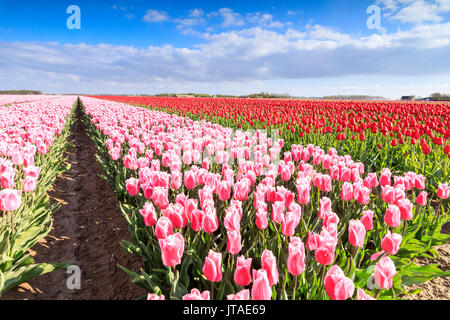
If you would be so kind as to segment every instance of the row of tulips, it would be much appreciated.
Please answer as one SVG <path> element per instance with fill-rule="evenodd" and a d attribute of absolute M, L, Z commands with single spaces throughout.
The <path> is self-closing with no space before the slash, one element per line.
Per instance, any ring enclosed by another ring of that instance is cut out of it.
<path fill-rule="evenodd" d="M 47 192 L 58 174 L 64 171 L 64 154 L 70 143 L 68 139 L 73 118 L 72 110 L 76 97 L 68 96 L 64 97 L 54 97 L 30 103 L 15 104 L 5 107 L 0 107 L 0 254 L 0 295 L 28 279 L 66 266 L 65 264 L 43 263 L 35 263 L 28 250 L 51 231 L 52 224 L 52 214 L 57 209 L 57 205 L 51 204 Z"/>
<path fill-rule="evenodd" d="M 8 105 L 13 104 L 28 102 L 33 102 L 41 100 L 47 100 L 50 98 L 57 98 L 57 96 L 39 95 L 0 95 L 0 106 L 4 106 Z"/>
<path fill-rule="evenodd" d="M 288 147 L 292 144 L 319 145 L 326 150 L 333 147 L 341 154 L 347 154 L 364 163 L 367 171 L 380 172 L 382 168 L 388 167 L 397 174 L 412 171 L 425 175 L 429 180 L 429 188 L 436 194 L 439 181 L 450 181 L 450 140 L 450 103 L 399 102 L 389 101 L 352 101 L 244 99 L 192 98 L 130 97 L 110 96 L 102 98 L 151 108 L 190 117 L 195 120 L 207 119 L 227 127 L 247 129 L 277 129 Z"/>
<path fill-rule="evenodd" d="M 98 158 L 105 172 L 105 178 L 114 188 L 133 235 L 133 242 L 122 241 L 123 249 L 141 256 L 145 267 L 138 273 L 121 267 L 132 277 L 132 281 L 148 290 L 150 299 L 280 299 L 391 299 L 407 292 L 407 286 L 445 275 L 436 265 L 417 266 L 413 258 L 421 256 L 437 256 L 434 246 L 448 242 L 450 237 L 440 233 L 442 225 L 448 221 L 448 184 L 442 181 L 438 188 L 439 203 L 432 203 L 425 176 L 411 172 L 396 176 L 386 167 L 381 173 L 365 172 L 365 164 L 353 160 L 349 155 L 341 156 L 332 148 L 326 151 L 318 146 L 291 144 L 290 151 L 282 152 L 284 140 L 268 138 L 264 131 L 240 132 L 205 121 L 194 121 L 189 118 L 83 96 L 82 101 L 89 133 L 99 150 Z"/>

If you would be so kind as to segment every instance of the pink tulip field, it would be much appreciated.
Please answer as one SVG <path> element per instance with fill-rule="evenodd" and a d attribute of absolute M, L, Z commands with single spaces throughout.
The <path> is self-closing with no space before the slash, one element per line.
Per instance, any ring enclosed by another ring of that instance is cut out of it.
<path fill-rule="evenodd" d="M 32 96 L 30 102 L 0 107 L 0 189 L 0 295 L 11 288 L 32 277 L 58 269 L 66 267 L 65 263 L 35 263 L 28 250 L 49 233 L 52 226 L 52 212 L 56 209 L 55 205 L 51 205 L 46 191 L 50 188 L 56 176 L 65 170 L 61 166 L 64 161 L 64 153 L 70 145 L 67 140 L 72 122 L 72 112 L 76 96 L 54 97 Z M 8 101 L 29 101 L 30 97 L 24 96 L 16 96 Z M 8 100 L 1 100 L 3 104 Z"/>
<path fill-rule="evenodd" d="M 99 159 L 105 172 L 105 177 L 113 186 L 133 235 L 133 242 L 122 242 L 123 249 L 142 257 L 145 266 L 140 274 L 123 268 L 135 283 L 149 291 L 148 299 L 175 299 L 194 300 L 217 299 L 241 300 L 300 299 L 394 299 L 407 292 L 407 287 L 440 276 L 449 275 L 435 265 L 419 266 L 413 262 L 413 257 L 437 255 L 434 246 L 448 242 L 449 236 L 440 233 L 441 226 L 448 221 L 449 185 L 444 181 L 438 183 L 437 194 L 429 194 L 426 176 L 411 171 L 396 175 L 387 167 L 378 172 L 366 172 L 364 164 L 346 155 L 337 154 L 335 149 L 324 150 L 316 145 L 285 145 L 277 134 L 269 136 L 266 130 L 240 132 L 205 120 L 197 121 L 176 115 L 115 102 L 83 97 L 82 101 L 92 137 L 98 147 Z"/>
<path fill-rule="evenodd" d="M 361 160 L 339 152 L 333 147 L 324 150 L 321 145 L 286 143 L 278 129 L 270 128 L 239 129 L 227 127 L 205 118 L 196 120 L 173 113 L 163 112 L 157 107 L 140 107 L 125 103 L 89 97 L 62 96 L 42 97 L 38 100 L 17 104 L 15 98 L 0 99 L 0 117 L 0 254 L 0 295 L 32 277 L 66 267 L 68 263 L 36 263 L 27 251 L 50 232 L 56 206 L 50 204 L 47 192 L 58 174 L 64 171 L 64 154 L 71 145 L 69 137 L 76 109 L 80 107 L 87 132 L 97 148 L 97 159 L 103 170 L 103 177 L 113 188 L 132 237 L 131 241 L 121 240 L 122 249 L 143 261 L 141 270 L 132 270 L 120 265 L 120 271 L 136 285 L 146 290 L 147 300 L 390 300 L 417 293 L 411 286 L 450 274 L 434 264 L 418 265 L 414 258 L 438 258 L 437 246 L 450 242 L 450 236 L 440 232 L 442 226 L 449 221 L 449 181 L 445 181 L 449 168 L 444 166 L 439 174 L 425 170 L 401 172 L 396 168 L 382 167 L 370 172 Z M 449 162 L 444 155 L 442 164 Z"/>

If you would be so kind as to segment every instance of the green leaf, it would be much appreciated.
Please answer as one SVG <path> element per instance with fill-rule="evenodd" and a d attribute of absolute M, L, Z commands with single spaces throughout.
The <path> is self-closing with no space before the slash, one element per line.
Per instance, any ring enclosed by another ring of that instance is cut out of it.
<path fill-rule="evenodd" d="M 180 272 L 176 272 L 174 279 L 171 285 L 170 295 L 170 299 L 173 300 L 178 300 L 182 298 L 182 296 L 186 294 L 187 292 L 187 290 L 185 286 L 179 281 L 180 277 Z"/>
<path fill-rule="evenodd" d="M 13 271 L 8 271 L 3 273 L 4 279 L 4 283 L 2 287 L 0 287 L 0 295 L 7 291 L 16 286 L 30 279 L 43 274 L 57 270 L 66 268 L 71 265 L 67 263 L 39 263 L 25 266 L 18 268 Z"/>
<path fill-rule="evenodd" d="M 422 253 L 428 251 L 431 247 L 431 239 L 428 243 L 415 239 L 410 239 L 399 251 L 397 255 L 397 256 L 402 257 L 406 257 L 404 258 L 410 257 L 416 254 Z"/>
<path fill-rule="evenodd" d="M 419 266 L 415 264 L 410 265 L 404 272 L 401 278 L 403 284 L 410 286 L 414 284 L 418 284 L 426 282 L 440 276 L 446 276 L 450 275 L 450 271 L 445 273 L 437 267 L 437 264 L 432 264 L 424 266 Z"/>

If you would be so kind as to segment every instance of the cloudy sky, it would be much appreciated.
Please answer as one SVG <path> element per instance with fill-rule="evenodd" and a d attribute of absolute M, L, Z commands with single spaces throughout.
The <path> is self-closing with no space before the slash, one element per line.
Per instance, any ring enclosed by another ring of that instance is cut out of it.
<path fill-rule="evenodd" d="M 340 94 L 367 94 L 395 98 L 410 94 L 426 96 L 434 92 L 450 93 L 450 0 L 333 0 L 285 1 L 281 3 L 263 0 L 253 1 L 154 1 L 132 0 L 96 1 L 0 1 L 0 89 L 35 89 L 50 93 L 107 93 L 124 94 L 174 92 L 197 92 L 231 94 L 244 94 L 265 91 L 302 96 L 318 96 Z M 77 5 L 80 9 L 80 29 L 68 29 L 67 21 L 74 23 L 73 11 L 67 12 L 69 5 Z"/>

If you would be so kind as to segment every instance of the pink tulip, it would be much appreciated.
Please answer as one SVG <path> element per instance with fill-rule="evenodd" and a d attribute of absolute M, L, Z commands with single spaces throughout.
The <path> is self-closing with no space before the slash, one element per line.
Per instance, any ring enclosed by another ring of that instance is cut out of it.
<path fill-rule="evenodd" d="M 242 241 L 240 232 L 235 230 L 231 230 L 227 232 L 228 241 L 227 244 L 227 249 L 229 253 L 234 255 L 240 252 L 242 248 L 242 246 L 241 241 Z"/>
<path fill-rule="evenodd" d="M 346 277 L 344 277 L 344 278 L 336 283 L 335 288 L 335 292 L 334 292 L 336 300 L 345 300 L 352 297 L 354 292 L 355 287 L 353 282 L 350 278 Z"/>
<path fill-rule="evenodd" d="M 270 250 L 265 249 L 261 257 L 261 265 L 262 269 L 266 270 L 268 279 L 269 281 L 269 285 L 272 286 L 278 283 L 279 279 L 279 276 L 277 266 L 277 262 L 276 258 Z"/>
<path fill-rule="evenodd" d="M 380 175 L 379 184 L 383 187 L 387 185 L 391 186 L 391 173 L 389 169 L 385 168 L 384 168 L 381 173 Z"/>
<path fill-rule="evenodd" d="M 378 186 L 379 184 L 378 182 L 376 173 L 368 173 L 367 177 L 364 180 L 364 186 L 365 186 L 370 189 Z"/>
<path fill-rule="evenodd" d="M 231 231 L 235 231 L 239 232 L 240 230 L 240 223 L 241 217 L 240 213 L 239 208 L 234 206 L 230 206 L 226 211 L 224 222 L 225 229 L 229 232 Z"/>
<path fill-rule="evenodd" d="M 225 201 L 229 199 L 231 195 L 231 183 L 225 180 L 220 182 L 219 183 L 217 187 L 218 194 L 221 201 Z"/>
<path fill-rule="evenodd" d="M 358 202 L 359 203 L 365 205 L 369 203 L 370 201 L 370 197 L 371 191 L 369 188 L 362 186 L 363 187 L 359 188 L 356 199 Z"/>
<path fill-rule="evenodd" d="M 357 300 L 375 300 L 374 298 L 367 294 L 360 288 L 358 288 L 357 291 Z"/>
<path fill-rule="evenodd" d="M 332 180 L 330 176 L 325 174 L 326 175 L 322 175 L 322 176 L 319 187 L 320 190 L 326 192 L 330 192 L 332 189 Z"/>
<path fill-rule="evenodd" d="M 427 192 L 423 191 L 421 191 L 419 195 L 416 198 L 416 203 L 421 206 L 426 206 L 427 202 Z"/>
<path fill-rule="evenodd" d="M 178 203 L 174 205 L 171 203 L 166 209 L 162 209 L 161 211 L 162 215 L 170 219 L 174 228 L 182 229 L 182 228 L 186 227 L 187 223 L 187 218 L 184 213 L 184 209 L 183 206 Z"/>
<path fill-rule="evenodd" d="M 184 240 L 183 236 L 179 233 L 172 234 L 174 235 L 169 235 L 165 238 L 159 239 L 159 244 L 160 244 L 163 263 L 166 266 L 170 267 L 175 266 L 181 263 L 181 259 L 184 251 Z"/>
<path fill-rule="evenodd" d="M 190 293 L 186 294 L 181 298 L 184 300 L 210 300 L 210 292 L 206 290 L 201 293 L 200 292 L 198 289 L 194 288 L 195 289 L 192 289 Z"/>
<path fill-rule="evenodd" d="M 401 225 L 400 214 L 400 209 L 395 205 L 389 205 L 388 209 L 386 211 L 384 218 L 385 223 L 389 226 L 395 228 L 400 226 Z"/>
<path fill-rule="evenodd" d="M 190 216 L 190 225 L 192 229 L 193 230 L 197 232 L 201 230 L 202 230 L 202 224 L 204 211 L 197 209 L 193 209 Z"/>
<path fill-rule="evenodd" d="M 11 156 L 11 159 L 15 166 L 16 165 L 22 165 L 23 163 L 23 157 L 21 153 L 17 151 L 15 152 L 13 152 Z"/>
<path fill-rule="evenodd" d="M 297 193 L 298 195 L 297 200 L 300 204 L 304 205 L 310 202 L 310 191 L 307 185 L 305 184 L 299 184 L 301 185 L 297 185 Z"/>
<path fill-rule="evenodd" d="M 363 211 L 363 215 L 360 220 L 361 222 L 364 226 L 366 231 L 372 230 L 373 228 L 373 222 L 374 212 L 370 210 L 365 210 L 367 211 Z"/>
<path fill-rule="evenodd" d="M 295 234 L 295 230 L 298 225 L 300 220 L 296 218 L 298 217 L 292 212 L 290 211 L 285 214 L 281 227 L 281 233 L 286 236 L 292 236 Z"/>
<path fill-rule="evenodd" d="M 183 199 L 185 199 L 184 206 L 184 213 L 190 222 L 192 219 L 192 212 L 196 209 L 198 208 L 198 200 L 196 199 L 190 199 L 186 197 Z M 180 196 L 179 194 L 177 197 L 177 199 L 179 195 Z"/>
<path fill-rule="evenodd" d="M 416 189 L 421 190 L 425 188 L 425 184 L 426 178 L 424 176 L 419 174 L 415 176 L 414 185 Z"/>
<path fill-rule="evenodd" d="M 400 247 L 402 241 L 402 237 L 401 235 L 396 233 L 391 233 L 389 230 L 383 239 L 382 238 L 381 244 L 382 250 L 388 253 L 388 254 L 395 255 L 398 251 Z"/>
<path fill-rule="evenodd" d="M 283 181 L 289 181 L 291 177 L 292 173 L 288 166 L 284 165 L 282 165 L 281 168 L 281 177 Z"/>
<path fill-rule="evenodd" d="M 326 228 L 327 228 L 332 224 L 338 225 L 340 220 L 336 213 L 331 211 L 325 215 L 325 217 L 323 221 L 323 227 Z"/>
<path fill-rule="evenodd" d="M 315 256 L 318 263 L 322 265 L 329 265 L 333 262 L 335 253 L 334 251 L 334 247 L 330 246 L 319 246 L 315 251 Z"/>
<path fill-rule="evenodd" d="M 250 185 L 250 180 L 246 178 L 244 178 L 234 184 L 233 188 L 234 192 L 233 195 L 234 199 L 241 201 L 243 201 L 247 200 L 248 196 L 248 194 L 251 190 Z"/>
<path fill-rule="evenodd" d="M 376 261 L 380 256 L 385 254 L 385 252 L 383 251 L 379 251 L 381 252 L 377 252 L 373 254 L 372 255 L 370 258 L 371 261 Z"/>
<path fill-rule="evenodd" d="M 165 217 L 161 217 L 157 220 L 155 228 L 155 234 L 158 240 L 164 239 L 168 237 L 169 235 L 173 235 L 173 227 L 172 223 L 169 218 Z"/>
<path fill-rule="evenodd" d="M 376 264 L 375 268 L 375 272 L 374 274 L 375 280 L 378 286 L 382 289 L 389 289 L 392 287 L 393 283 L 393 278 L 397 273 L 394 262 L 387 256 L 385 256 L 380 259 L 380 261 Z"/>
<path fill-rule="evenodd" d="M 151 199 L 153 202 L 160 210 L 165 209 L 169 206 L 168 194 L 168 190 L 166 188 L 160 187 L 154 187 L 152 193 Z"/>
<path fill-rule="evenodd" d="M 177 190 L 181 187 L 182 183 L 182 173 L 178 171 L 173 171 L 171 174 L 171 182 L 170 186 L 173 190 Z"/>
<path fill-rule="evenodd" d="M 37 179 L 39 177 L 41 170 L 41 168 L 33 165 L 29 165 L 27 168 L 23 168 L 23 172 L 24 172 L 26 177 L 32 177 Z"/>
<path fill-rule="evenodd" d="M 296 237 L 291 237 L 288 249 L 289 253 L 287 264 L 287 269 L 292 275 L 296 276 L 304 272 L 305 268 L 305 249 L 303 244 L 300 238 Z"/>
<path fill-rule="evenodd" d="M 130 178 L 126 180 L 126 189 L 128 192 L 130 196 L 136 196 L 138 195 L 140 190 L 139 187 L 139 180 L 135 178 Z"/>
<path fill-rule="evenodd" d="M 401 218 L 402 219 L 406 221 L 409 220 L 411 220 L 413 216 L 413 210 L 412 212 L 413 206 L 413 205 L 409 200 L 405 198 L 406 199 L 400 199 L 397 204 L 400 210 Z"/>
<path fill-rule="evenodd" d="M 128 154 L 123 157 L 123 161 L 124 167 L 132 170 L 136 170 L 138 167 L 137 160 L 135 157 Z"/>
<path fill-rule="evenodd" d="M 320 243 L 320 235 L 316 233 L 308 231 L 308 238 L 306 244 L 307 249 L 311 251 L 315 250 L 319 247 Z"/>
<path fill-rule="evenodd" d="M 395 188 L 390 186 L 384 186 L 386 187 L 382 187 L 382 192 L 381 196 L 384 202 L 385 201 L 386 203 L 393 204 L 395 201 Z"/>
<path fill-rule="evenodd" d="M 213 233 L 214 232 L 218 229 L 219 225 L 219 221 L 216 213 L 215 208 L 205 208 L 204 213 L 202 219 L 202 228 L 205 232 L 209 233 Z"/>
<path fill-rule="evenodd" d="M 364 244 L 366 233 L 365 227 L 363 223 L 361 221 L 352 219 L 349 223 L 349 227 L 348 231 L 349 231 L 348 239 L 351 244 L 356 247 L 361 248 L 365 245 Z"/>
<path fill-rule="evenodd" d="M 252 258 L 245 259 L 245 257 L 240 255 L 237 259 L 237 265 L 234 274 L 234 280 L 237 285 L 241 286 L 245 286 L 249 285 L 252 281 L 250 269 L 251 269 Z"/>
<path fill-rule="evenodd" d="M 354 290 L 354 285 L 351 279 L 347 278 L 339 266 L 333 265 L 328 271 L 324 279 L 324 283 L 325 289 L 327 293 L 331 300 L 345 300 L 353 296 Z"/>
<path fill-rule="evenodd" d="M 30 192 L 34 191 L 35 188 L 37 183 L 37 179 L 33 177 L 27 176 L 23 181 L 23 189 L 21 189 L 25 192 Z"/>
<path fill-rule="evenodd" d="M 256 213 L 256 221 L 255 223 L 258 228 L 262 230 L 266 229 L 268 226 L 268 216 L 267 209 L 264 210 L 263 208 L 258 208 L 257 212 Z"/>
<path fill-rule="evenodd" d="M 7 189 L 0 190 L 0 210 L 9 212 L 17 210 L 20 207 L 21 203 L 21 191 L 9 188 Z"/>
<path fill-rule="evenodd" d="M 15 184 L 15 169 L 10 167 L 11 168 L 6 168 L 4 172 L 1 174 L 0 179 L 1 183 L 1 187 L 5 189 L 12 188 L 14 188 Z"/>
<path fill-rule="evenodd" d="M 249 289 L 244 289 L 235 294 L 231 294 L 227 295 L 227 300 L 249 300 L 250 298 L 250 293 Z"/>
<path fill-rule="evenodd" d="M 205 263 L 202 270 L 204 275 L 209 281 L 216 282 L 220 282 L 222 278 L 222 254 L 210 250 L 208 255 L 205 260 Z"/>
<path fill-rule="evenodd" d="M 196 177 L 195 173 L 191 170 L 184 172 L 184 184 L 187 189 L 191 190 L 195 188 L 196 184 Z"/>
<path fill-rule="evenodd" d="M 267 189 L 267 201 L 270 203 L 274 203 L 276 200 L 276 190 L 273 186 L 269 186 Z"/>
<path fill-rule="evenodd" d="M 43 144 L 40 144 L 38 147 L 38 152 L 42 155 L 47 153 L 47 145 Z"/>
<path fill-rule="evenodd" d="M 330 168 L 330 175 L 333 181 L 334 180 L 339 180 L 339 167 L 335 165 L 332 165 Z"/>
<path fill-rule="evenodd" d="M 322 230 L 320 237 L 320 241 L 319 245 L 315 251 L 315 256 L 318 263 L 324 265 L 328 265 L 332 263 L 334 259 L 335 253 L 335 245 L 336 247 L 337 240 L 330 235 L 327 230 Z M 331 226 L 335 226 L 335 224 L 331 224 Z"/>
<path fill-rule="evenodd" d="M 143 217 L 145 225 L 149 227 L 150 227 L 156 224 L 157 220 L 156 212 L 152 203 L 150 202 L 146 202 L 142 210 L 141 208 L 139 211 Z"/>
<path fill-rule="evenodd" d="M 341 170 L 340 175 L 340 181 L 343 182 L 349 182 L 351 179 L 351 170 L 349 168 L 345 167 L 344 166 Z"/>
<path fill-rule="evenodd" d="M 447 199 L 449 196 L 450 192 L 450 188 L 448 184 L 446 182 L 445 184 L 439 183 L 437 191 L 437 196 L 441 199 Z"/>
<path fill-rule="evenodd" d="M 327 197 L 323 197 L 320 199 L 319 218 L 323 220 L 327 214 L 331 212 L 331 200 Z"/>
<path fill-rule="evenodd" d="M 165 296 L 163 295 L 159 296 L 155 294 L 150 294 L 150 292 L 147 296 L 147 300 L 165 300 Z"/>
<path fill-rule="evenodd" d="M 272 220 L 277 223 L 279 224 L 283 222 L 284 218 L 284 212 L 285 208 L 284 203 L 283 201 L 276 201 L 272 206 Z"/>
<path fill-rule="evenodd" d="M 253 270 L 253 285 L 251 291 L 252 300 L 271 300 L 272 296 L 272 291 L 268 278 L 267 273 L 265 269 L 261 269 L 259 270 Z"/>
<path fill-rule="evenodd" d="M 147 200 L 151 200 L 153 196 L 153 192 L 154 188 L 151 181 L 148 181 L 143 184 L 140 184 L 140 188 L 141 188 L 144 194 L 144 196 Z"/>
<path fill-rule="evenodd" d="M 345 201 L 349 201 L 353 199 L 353 186 L 352 184 L 348 182 L 344 182 L 342 186 L 341 193 L 341 199 Z"/>

